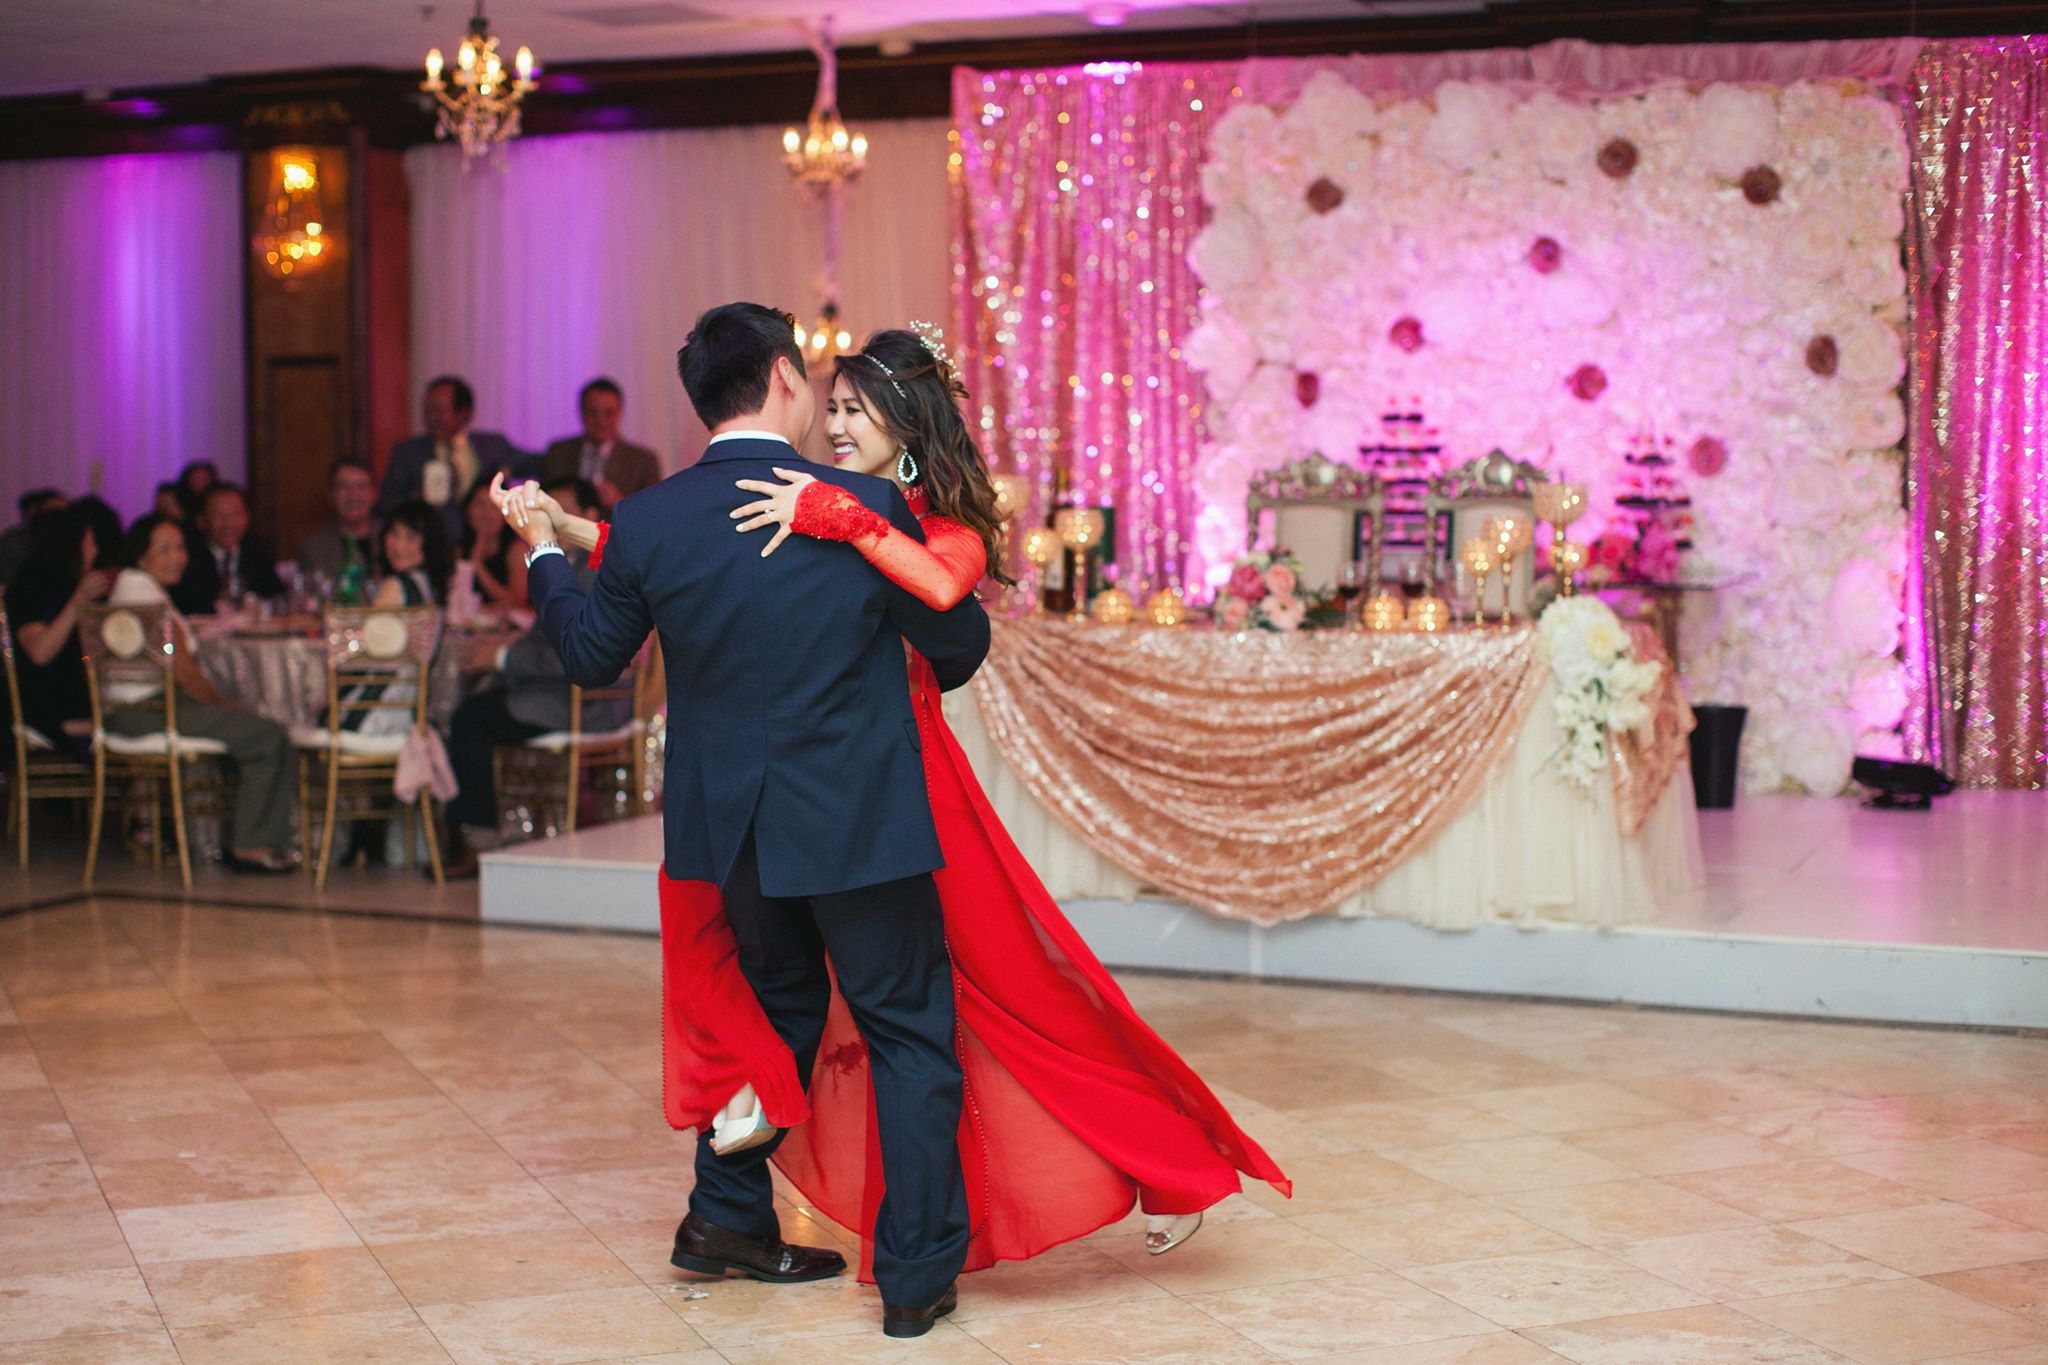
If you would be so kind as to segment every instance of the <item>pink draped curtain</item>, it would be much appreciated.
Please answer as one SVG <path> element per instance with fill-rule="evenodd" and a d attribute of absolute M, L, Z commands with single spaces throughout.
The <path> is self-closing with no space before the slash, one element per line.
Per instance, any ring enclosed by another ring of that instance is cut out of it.
<path fill-rule="evenodd" d="M 1914 158 L 1909 260 L 1915 315 L 1910 374 L 1909 494 L 1918 553 L 1907 648 L 1923 691 L 1908 723 L 1908 742 L 1969 785 L 2040 788 L 2048 779 L 2048 387 L 2048 73 L 2048 36 L 1930 45 L 1913 74 Z"/>

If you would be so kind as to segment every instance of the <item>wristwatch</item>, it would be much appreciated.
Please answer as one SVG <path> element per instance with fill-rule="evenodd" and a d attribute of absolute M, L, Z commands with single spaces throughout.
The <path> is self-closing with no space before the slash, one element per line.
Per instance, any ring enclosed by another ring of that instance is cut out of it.
<path fill-rule="evenodd" d="M 525 564 L 530 569 L 538 557 L 548 553 L 559 554 L 564 553 L 556 540 L 548 539 L 531 546 L 524 557 Z"/>

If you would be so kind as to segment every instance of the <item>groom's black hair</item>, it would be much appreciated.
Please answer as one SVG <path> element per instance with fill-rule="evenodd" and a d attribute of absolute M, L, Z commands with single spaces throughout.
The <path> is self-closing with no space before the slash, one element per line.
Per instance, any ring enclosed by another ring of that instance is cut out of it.
<path fill-rule="evenodd" d="M 795 339 L 795 318 L 786 312 L 750 302 L 734 302 L 703 312 L 678 354 L 678 373 L 700 420 L 709 429 L 736 418 L 761 411 L 766 404 L 774 361 L 780 356 L 789 359 L 800 375 L 805 374 L 804 359 Z"/>

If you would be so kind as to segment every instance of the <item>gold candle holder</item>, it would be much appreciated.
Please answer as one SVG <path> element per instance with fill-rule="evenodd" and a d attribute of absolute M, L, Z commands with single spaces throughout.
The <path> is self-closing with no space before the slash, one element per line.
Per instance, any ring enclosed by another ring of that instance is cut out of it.
<path fill-rule="evenodd" d="M 1062 544 L 1077 556 L 1071 618 L 1078 621 L 1086 618 L 1088 605 L 1087 583 L 1092 552 L 1099 543 L 1105 529 L 1105 520 L 1101 511 L 1094 508 L 1064 508 L 1055 514 L 1054 530 Z"/>
<path fill-rule="evenodd" d="M 1570 597 L 1575 595 L 1577 574 L 1584 568 L 1587 555 L 1586 547 L 1574 541 L 1559 539 L 1553 542 L 1552 559 L 1557 574 L 1559 597 Z"/>
<path fill-rule="evenodd" d="M 1020 550 L 1023 556 L 1034 568 L 1033 590 L 1030 596 L 1029 610 L 1034 613 L 1043 609 L 1042 595 L 1044 571 L 1061 548 L 1060 538 L 1050 527 L 1034 526 L 1026 530 L 1021 539 Z"/>
<path fill-rule="evenodd" d="M 1186 621 L 1188 614 L 1187 604 L 1184 596 L 1178 588 L 1169 586 L 1153 593 L 1146 603 L 1146 614 L 1154 626 L 1169 628 L 1180 626 Z"/>
<path fill-rule="evenodd" d="M 1450 617 L 1449 606 L 1444 600 L 1433 595 L 1427 595 L 1408 603 L 1405 621 L 1409 629 L 1424 633 L 1440 633 L 1448 628 Z"/>
<path fill-rule="evenodd" d="M 1096 596 L 1091 604 L 1090 612 L 1096 623 L 1108 626 L 1121 626 L 1129 624 L 1136 614 L 1136 604 L 1131 594 L 1120 586 L 1112 586 Z"/>
<path fill-rule="evenodd" d="M 1475 623 L 1482 624 L 1486 621 L 1484 602 L 1487 582 L 1496 567 L 1495 546 L 1490 540 L 1476 537 L 1465 542 L 1460 551 L 1460 561 L 1475 580 L 1475 590 L 1473 615 Z"/>
<path fill-rule="evenodd" d="M 1401 630 L 1406 620 L 1407 612 L 1403 599 L 1388 593 L 1381 592 L 1367 599 L 1361 608 L 1361 622 L 1368 631 L 1377 632 Z"/>

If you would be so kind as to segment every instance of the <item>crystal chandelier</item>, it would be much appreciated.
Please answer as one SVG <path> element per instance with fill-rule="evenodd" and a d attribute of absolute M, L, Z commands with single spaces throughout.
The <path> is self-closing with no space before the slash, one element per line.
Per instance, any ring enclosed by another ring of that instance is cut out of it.
<path fill-rule="evenodd" d="M 479 156 L 492 153 L 502 158 L 502 144 L 519 134 L 521 100 L 534 88 L 535 61 L 529 47 L 519 46 L 514 61 L 514 72 L 509 81 L 497 52 L 498 43 L 483 13 L 483 0 L 479 0 L 457 55 L 456 69 L 444 80 L 442 51 L 431 48 L 426 58 L 427 79 L 419 87 L 434 98 L 437 110 L 437 138 L 455 138 L 463 150 L 465 170 Z"/>
<path fill-rule="evenodd" d="M 807 367 L 817 367 L 831 364 L 842 354 L 851 350 L 851 332 L 840 326 L 838 301 L 828 298 L 821 307 L 817 318 L 808 330 L 799 322 L 794 329 L 797 345 L 804 354 Z"/>
<path fill-rule="evenodd" d="M 262 227 L 253 244 L 271 273 L 284 280 L 315 270 L 330 253 L 331 239 L 326 232 L 320 198 L 317 156 L 308 148 L 284 148 L 272 153 L 271 185 L 262 220 Z"/>
<path fill-rule="evenodd" d="M 852 181 L 864 170 L 868 146 L 866 136 L 848 131 L 836 108 L 836 54 L 833 42 L 833 18 L 828 15 L 806 34 L 820 62 L 819 83 L 805 131 L 787 127 L 782 137 L 786 168 L 806 187 L 824 189 Z"/>

